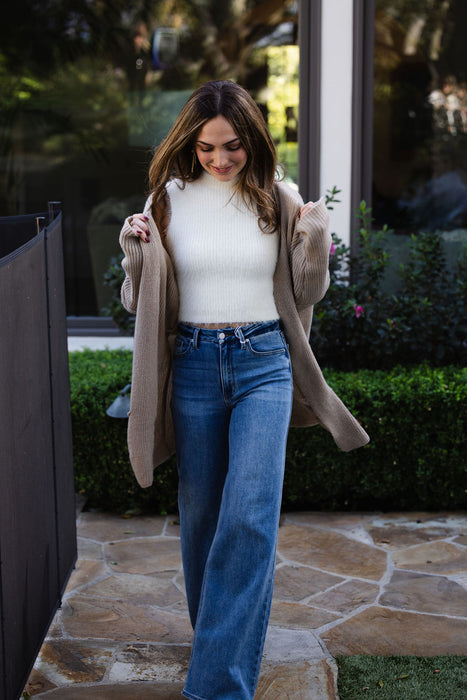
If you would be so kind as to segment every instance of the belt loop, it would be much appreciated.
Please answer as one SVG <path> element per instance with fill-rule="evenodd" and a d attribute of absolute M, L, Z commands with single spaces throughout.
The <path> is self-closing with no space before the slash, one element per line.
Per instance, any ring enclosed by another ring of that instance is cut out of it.
<path fill-rule="evenodd" d="M 194 349 L 198 349 L 198 341 L 199 327 L 195 327 L 193 330 L 193 335 L 192 340 Z"/>
<path fill-rule="evenodd" d="M 245 348 L 246 341 L 242 330 L 240 326 L 239 326 L 235 328 L 234 334 L 239 340 L 241 344 L 241 349 Z"/>

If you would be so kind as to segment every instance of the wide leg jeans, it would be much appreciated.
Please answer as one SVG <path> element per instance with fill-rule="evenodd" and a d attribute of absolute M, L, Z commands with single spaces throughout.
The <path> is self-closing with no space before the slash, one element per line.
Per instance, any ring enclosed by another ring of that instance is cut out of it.
<path fill-rule="evenodd" d="M 179 474 L 179 505 L 183 564 L 189 610 L 194 636 L 189 670 L 183 695 L 194 700 L 252 700 L 257 685 L 272 595 L 287 435 L 292 405 L 292 378 L 288 348 L 278 322 L 259 322 L 234 329 L 210 330 L 181 324 L 174 351 L 172 412 L 174 420 Z"/>

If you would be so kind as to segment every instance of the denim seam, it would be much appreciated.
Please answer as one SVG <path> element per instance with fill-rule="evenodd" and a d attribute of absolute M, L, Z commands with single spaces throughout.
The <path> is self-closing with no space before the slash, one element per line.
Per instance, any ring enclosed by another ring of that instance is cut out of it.
<path fill-rule="evenodd" d="M 229 409 L 231 406 L 231 400 L 236 392 L 236 384 L 235 373 L 233 369 L 232 359 L 231 355 L 232 349 L 230 345 L 225 343 L 224 339 L 219 340 L 219 366 L 220 380 L 223 398 L 225 404 Z M 229 384 L 231 390 L 229 397 L 228 392 Z"/>
<path fill-rule="evenodd" d="M 180 331 L 183 336 L 192 340 L 195 330 L 201 335 L 201 339 L 205 342 L 218 342 L 218 338 L 215 334 L 221 331 L 228 332 L 229 337 L 234 336 L 238 337 L 236 331 L 240 329 L 246 341 L 248 336 L 252 335 L 252 336 L 265 334 L 275 331 L 275 328 L 267 328 L 269 326 L 280 322 L 278 321 L 260 321 L 242 326 L 211 329 L 206 329 L 199 326 L 185 326 L 182 322 L 180 325 Z M 256 335 L 255 330 L 261 329 L 261 333 Z M 264 329 L 260 328 L 264 325 Z"/>
<path fill-rule="evenodd" d="M 272 357 L 276 356 L 285 355 L 286 351 L 285 347 L 280 348 L 280 349 L 264 351 L 258 351 L 253 348 L 251 344 L 249 339 L 246 339 L 246 346 L 252 356 L 257 357 Z"/>
<path fill-rule="evenodd" d="M 197 695 L 192 694 L 184 689 L 182 692 L 182 695 L 192 700 L 207 700 L 207 699 Z"/>
<path fill-rule="evenodd" d="M 264 601 L 263 611 L 262 634 L 258 648 L 256 658 L 256 662 L 254 674 L 251 684 L 252 692 L 252 698 L 255 693 L 255 689 L 257 684 L 260 672 L 266 633 L 269 621 L 269 611 L 271 606 L 273 586 L 271 584 L 271 578 L 274 575 L 275 565 L 272 572 L 270 575 L 270 588 L 267 600 Z M 273 578 L 272 583 L 273 584 Z"/>
<path fill-rule="evenodd" d="M 206 578 L 204 575 L 201 587 L 197 611 L 197 620 L 198 618 L 200 609 L 204 606 L 205 595 L 206 585 Z M 191 653 L 190 663 L 188 671 L 188 676 L 190 675 L 191 665 L 191 661 L 194 655 L 198 642 L 196 631 L 196 619 L 193 626 L 194 630 Z M 189 697 L 195 700 L 206 700 L 206 699 L 190 694 L 185 697 Z M 208 566 L 209 555 L 205 565 L 205 571 Z M 184 690 L 182 694 L 186 692 L 186 694 L 190 692 Z M 211 544 L 214 542 L 214 538 L 213 541 Z"/>

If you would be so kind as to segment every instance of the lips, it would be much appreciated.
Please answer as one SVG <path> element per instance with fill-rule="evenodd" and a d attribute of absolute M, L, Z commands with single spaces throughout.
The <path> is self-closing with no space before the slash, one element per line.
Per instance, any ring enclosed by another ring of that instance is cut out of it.
<path fill-rule="evenodd" d="M 211 167 L 211 168 L 215 173 L 219 175 L 223 175 L 227 174 L 232 170 L 233 166 L 230 166 L 226 168 L 219 168 L 212 166 Z"/>

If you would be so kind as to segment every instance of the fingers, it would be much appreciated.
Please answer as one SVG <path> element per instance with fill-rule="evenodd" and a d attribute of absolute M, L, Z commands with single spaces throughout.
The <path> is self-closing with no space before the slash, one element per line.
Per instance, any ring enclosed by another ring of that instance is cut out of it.
<path fill-rule="evenodd" d="M 138 237 L 145 242 L 149 242 L 150 238 L 150 232 L 148 224 L 148 217 L 142 214 L 136 214 L 129 218 L 130 225 L 134 234 Z"/>

